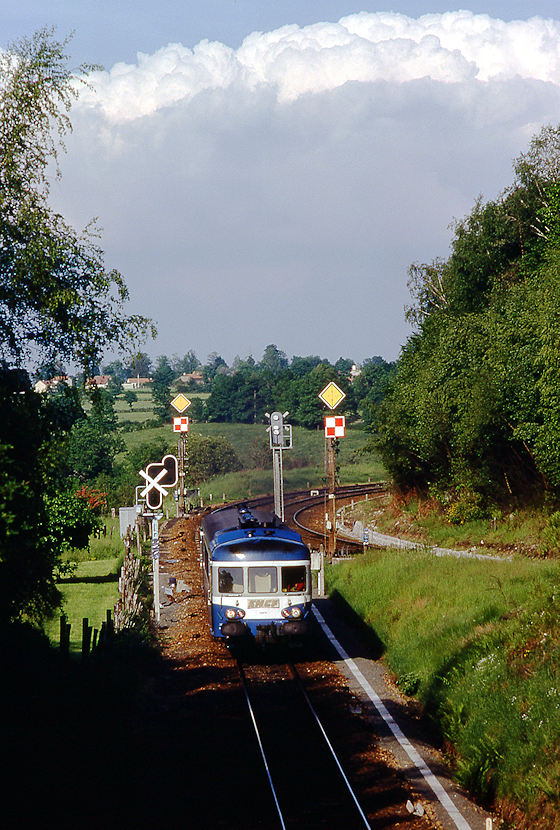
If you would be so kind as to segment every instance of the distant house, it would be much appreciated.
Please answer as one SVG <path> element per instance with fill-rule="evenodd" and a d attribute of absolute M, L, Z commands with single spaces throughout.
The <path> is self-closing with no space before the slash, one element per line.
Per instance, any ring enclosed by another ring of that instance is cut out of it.
<path fill-rule="evenodd" d="M 73 386 L 73 379 L 66 376 L 57 376 L 50 379 L 37 381 L 34 386 L 34 391 L 38 393 L 42 394 L 54 388 L 62 383 L 70 387 Z"/>
<path fill-rule="evenodd" d="M 348 379 L 349 379 L 351 383 L 353 381 L 360 375 L 362 371 L 359 365 L 355 364 L 353 364 L 350 371 Z"/>
<path fill-rule="evenodd" d="M 107 389 L 111 380 L 111 377 L 106 375 L 96 375 L 92 377 L 87 379 L 86 384 L 86 388 L 92 388 L 96 387 L 102 389 Z"/>
<path fill-rule="evenodd" d="M 177 383 L 186 384 L 191 383 L 200 384 L 204 384 L 204 379 L 203 375 L 201 371 L 194 371 L 190 373 L 185 373 L 180 376 L 176 381 Z"/>
<path fill-rule="evenodd" d="M 149 384 L 153 383 L 153 380 L 150 378 L 140 377 L 132 377 L 127 379 L 127 381 L 123 383 L 123 391 L 137 390 L 145 387 Z"/>

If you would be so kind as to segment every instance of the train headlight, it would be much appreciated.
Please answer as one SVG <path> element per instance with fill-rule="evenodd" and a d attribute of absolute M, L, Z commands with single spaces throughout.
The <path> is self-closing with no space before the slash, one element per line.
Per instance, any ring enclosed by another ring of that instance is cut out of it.
<path fill-rule="evenodd" d="M 245 611 L 240 608 L 226 608 L 225 615 L 228 620 L 238 619 L 242 619 L 245 615 Z"/>
<path fill-rule="evenodd" d="M 302 609 L 297 606 L 289 606 L 285 608 L 281 611 L 283 618 L 294 619 L 299 619 L 302 615 Z"/>

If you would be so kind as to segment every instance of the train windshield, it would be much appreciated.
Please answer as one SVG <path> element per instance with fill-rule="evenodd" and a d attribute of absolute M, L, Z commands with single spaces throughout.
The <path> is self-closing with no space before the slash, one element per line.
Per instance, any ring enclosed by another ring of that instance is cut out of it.
<path fill-rule="evenodd" d="M 243 568 L 239 567 L 220 567 L 218 570 L 218 589 L 220 593 L 230 594 L 233 593 L 242 593 L 244 589 L 243 578 Z"/>
<path fill-rule="evenodd" d="M 248 567 L 249 593 L 277 593 L 277 571 L 276 567 L 266 566 L 268 567 Z"/>
<path fill-rule="evenodd" d="M 305 566 L 285 566 L 281 568 L 282 574 L 282 592 L 304 592 L 306 588 L 306 570 Z"/>

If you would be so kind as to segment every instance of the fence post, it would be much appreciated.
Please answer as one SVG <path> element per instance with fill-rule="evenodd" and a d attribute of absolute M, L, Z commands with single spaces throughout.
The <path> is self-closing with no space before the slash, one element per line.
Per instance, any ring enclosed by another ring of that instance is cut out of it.
<path fill-rule="evenodd" d="M 107 609 L 106 614 L 106 628 L 107 638 L 108 644 L 113 639 L 114 631 L 114 622 L 112 618 L 112 613 L 110 609 Z"/>
<path fill-rule="evenodd" d="M 67 623 L 67 619 L 65 614 L 60 615 L 60 647 L 61 653 L 67 657 L 69 654 L 69 649 L 70 633 L 71 625 Z"/>
<path fill-rule="evenodd" d="M 92 630 L 87 617 L 84 617 L 82 624 L 82 660 L 86 660 L 89 656 Z"/>

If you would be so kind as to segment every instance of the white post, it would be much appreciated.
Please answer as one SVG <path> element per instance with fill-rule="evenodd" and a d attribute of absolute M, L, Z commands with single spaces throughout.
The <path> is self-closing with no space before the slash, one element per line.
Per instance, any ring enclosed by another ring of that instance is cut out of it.
<path fill-rule="evenodd" d="M 159 522 L 163 514 L 155 514 L 152 519 L 152 553 L 153 575 L 153 596 L 155 619 L 159 624 L 160 618 L 160 595 L 159 562 Z"/>
<path fill-rule="evenodd" d="M 318 593 L 320 597 L 324 597 L 325 593 L 325 570 L 324 572 L 325 564 L 325 555 L 323 549 L 320 552 L 320 567 L 318 575 Z"/>

